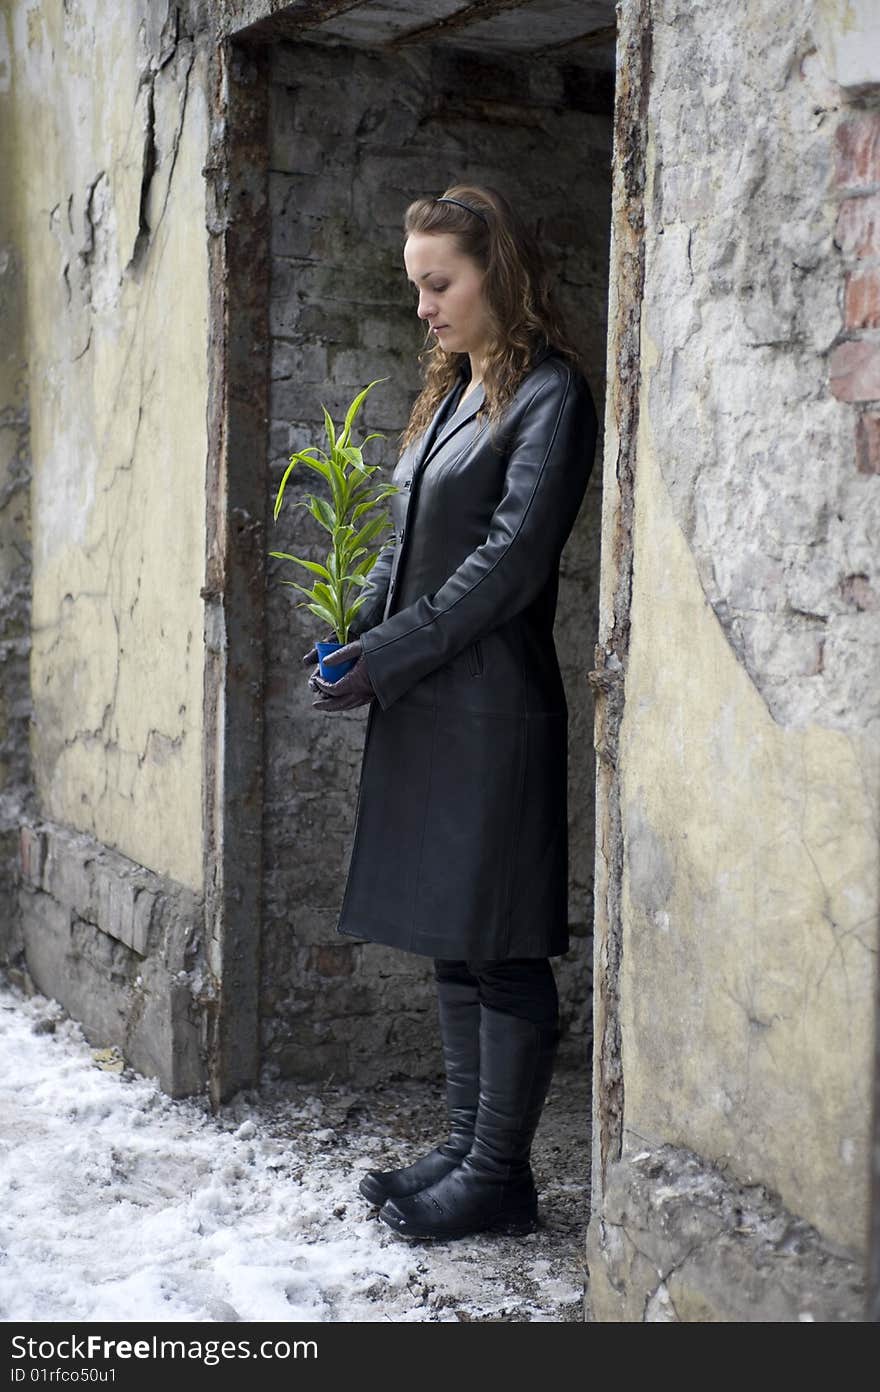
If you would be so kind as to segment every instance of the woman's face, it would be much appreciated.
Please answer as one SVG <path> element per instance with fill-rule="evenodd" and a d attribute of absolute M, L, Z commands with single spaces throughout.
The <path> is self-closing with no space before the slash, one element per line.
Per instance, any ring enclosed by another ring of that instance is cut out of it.
<path fill-rule="evenodd" d="M 490 313 L 482 293 L 483 271 L 473 259 L 460 251 L 453 233 L 416 233 L 409 234 L 404 247 L 404 260 L 408 278 L 418 291 L 418 316 L 428 324 L 443 348 L 447 351 L 479 355 L 489 337 Z"/>

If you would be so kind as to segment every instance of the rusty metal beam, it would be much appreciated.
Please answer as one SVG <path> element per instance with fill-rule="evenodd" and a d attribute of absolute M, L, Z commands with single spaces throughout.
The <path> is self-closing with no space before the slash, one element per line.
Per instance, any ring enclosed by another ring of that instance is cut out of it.
<path fill-rule="evenodd" d="M 536 46 L 534 51 L 546 55 L 552 55 L 572 47 L 577 46 L 579 50 L 587 50 L 616 43 L 617 33 L 617 24 L 611 24 L 544 46 Z"/>
<path fill-rule="evenodd" d="M 432 42 L 455 34 L 476 22 L 490 18 L 499 13 L 531 5 L 531 0 L 472 0 L 461 9 L 441 19 L 409 29 L 387 42 L 384 47 L 391 50 L 414 43 Z"/>
<path fill-rule="evenodd" d="M 370 0 L 294 0 L 294 4 L 287 0 L 225 0 L 221 21 L 221 35 L 259 44 L 265 44 L 300 36 L 306 31 L 319 26 L 328 20 L 362 6 Z"/>

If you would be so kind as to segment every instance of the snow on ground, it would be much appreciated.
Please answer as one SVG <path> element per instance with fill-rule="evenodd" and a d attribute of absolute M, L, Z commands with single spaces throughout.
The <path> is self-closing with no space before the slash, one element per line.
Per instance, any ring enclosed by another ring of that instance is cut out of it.
<path fill-rule="evenodd" d="M 349 1085 L 266 1083 L 260 1090 L 244 1091 L 214 1116 L 206 1098 L 174 1100 L 107 1050 L 92 1046 L 56 1002 L 0 984 L 0 1193 L 0 1318 L 6 1321 L 447 1321 L 452 1320 L 575 1321 L 582 1320 L 588 1153 L 586 1071 L 557 1073 L 532 1156 L 545 1225 L 524 1239 L 483 1235 L 443 1244 L 405 1242 L 383 1226 L 356 1188 L 362 1171 L 407 1163 L 442 1138 L 443 1085 L 407 1081 L 361 1091 Z"/>

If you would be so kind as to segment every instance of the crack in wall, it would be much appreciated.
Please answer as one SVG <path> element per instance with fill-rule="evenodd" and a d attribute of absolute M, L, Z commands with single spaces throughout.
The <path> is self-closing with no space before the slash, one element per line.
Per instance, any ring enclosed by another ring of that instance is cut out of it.
<path fill-rule="evenodd" d="M 148 249 L 151 232 L 147 216 L 148 198 L 152 181 L 158 161 L 155 133 L 155 97 L 154 90 L 155 80 L 152 74 L 147 84 L 146 112 L 139 205 L 138 230 L 130 259 L 125 268 L 126 274 L 135 274 L 139 269 Z"/>
<path fill-rule="evenodd" d="M 859 1320 L 864 1281 L 860 1263 L 855 1253 L 827 1241 L 811 1223 L 787 1210 L 777 1194 L 761 1184 L 744 1184 L 693 1152 L 667 1144 L 653 1147 L 625 1156 L 609 1168 L 606 1210 L 590 1224 L 591 1305 L 600 1320 L 652 1321 L 672 1317 L 680 1321 L 781 1320 Z"/>
<path fill-rule="evenodd" d="M 141 76 L 136 100 L 145 89 L 144 133 L 139 202 L 138 230 L 130 259 L 125 268 L 125 273 L 136 278 L 140 276 L 150 247 L 163 220 L 172 188 L 173 176 L 185 120 L 191 71 L 195 60 L 195 46 L 192 34 L 182 32 L 179 6 L 175 6 L 159 35 L 159 47 Z M 154 178 L 160 166 L 160 157 L 156 128 L 156 83 L 161 73 L 181 53 L 187 54 L 182 76 L 177 72 L 173 80 L 175 86 L 179 87 L 177 124 L 171 138 L 170 149 L 165 158 L 169 164 L 162 204 L 153 226 L 149 220 L 149 207 Z"/>

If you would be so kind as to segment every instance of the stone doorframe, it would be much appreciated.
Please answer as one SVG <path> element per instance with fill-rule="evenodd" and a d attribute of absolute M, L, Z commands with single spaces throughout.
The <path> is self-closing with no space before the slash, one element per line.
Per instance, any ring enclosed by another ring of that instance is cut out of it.
<path fill-rule="evenodd" d="M 355 7 L 351 0 L 220 0 L 210 71 L 210 149 L 205 167 L 209 245 L 210 314 L 208 330 L 209 379 L 206 531 L 204 740 L 205 886 L 205 954 L 219 991 L 208 1020 L 208 1088 L 214 1107 L 259 1080 L 259 935 L 262 869 L 263 727 L 266 538 L 263 522 L 268 476 L 269 339 L 268 71 L 272 42 L 305 33 L 333 15 Z M 614 681 L 615 651 L 622 662 L 625 656 L 617 635 L 601 644 L 593 686 L 600 697 Z M 598 716 L 610 738 L 618 722 L 613 695 Z M 494 0 L 484 13 L 513 7 L 521 0 Z M 616 384 L 612 414 L 627 410 Z M 610 1037 L 614 1034 L 613 1011 L 607 1012 Z M 631 361 L 638 362 L 636 337 Z M 609 804 L 603 791 L 598 806 Z"/>

